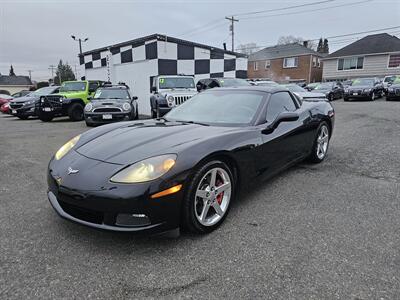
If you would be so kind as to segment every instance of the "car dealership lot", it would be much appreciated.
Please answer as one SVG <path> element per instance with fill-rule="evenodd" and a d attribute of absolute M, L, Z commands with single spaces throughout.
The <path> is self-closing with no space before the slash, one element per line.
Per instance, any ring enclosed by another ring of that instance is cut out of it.
<path fill-rule="evenodd" d="M 374 102 L 333 102 L 336 112 L 336 122 L 327 160 L 319 165 L 301 164 L 264 183 L 260 183 L 235 203 L 227 219 L 217 231 L 205 236 L 184 234 L 178 239 L 154 237 L 135 237 L 131 235 L 98 231 L 65 221 L 55 214 L 46 197 L 46 167 L 51 156 L 64 142 L 87 129 L 84 122 L 72 123 L 63 119 L 47 123 L 35 120 L 22 121 L 6 115 L 0 115 L 1 140 L 0 145 L 0 298 L 133 298 L 156 297 L 308 299 L 397 299 L 400 286 L 400 220 L 400 102 L 386 102 L 381 99 Z"/>

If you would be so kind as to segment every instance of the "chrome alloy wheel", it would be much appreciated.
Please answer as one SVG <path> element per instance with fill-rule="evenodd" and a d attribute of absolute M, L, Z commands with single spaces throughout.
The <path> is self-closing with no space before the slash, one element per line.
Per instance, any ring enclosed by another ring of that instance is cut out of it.
<path fill-rule="evenodd" d="M 213 168 L 206 173 L 200 181 L 195 194 L 195 206 L 194 204 L 195 215 L 198 221 L 204 226 L 212 226 L 219 222 L 223 217 L 228 209 L 232 192 L 232 187 L 231 180 L 227 172 L 222 168 Z"/>
<path fill-rule="evenodd" d="M 325 157 L 327 152 L 329 140 L 329 131 L 327 127 L 328 126 L 322 125 L 318 134 L 317 141 L 317 157 L 321 160 Z"/>

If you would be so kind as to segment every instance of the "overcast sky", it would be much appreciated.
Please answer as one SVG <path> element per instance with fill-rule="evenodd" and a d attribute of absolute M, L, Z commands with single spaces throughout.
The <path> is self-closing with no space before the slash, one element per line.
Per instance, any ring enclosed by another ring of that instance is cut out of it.
<path fill-rule="evenodd" d="M 88 37 L 89 41 L 83 44 L 84 51 L 93 49 L 155 33 L 163 33 L 171 36 L 220 47 L 224 41 L 230 46 L 229 23 L 223 18 L 228 15 L 236 15 L 255 11 L 276 9 L 309 3 L 322 2 L 321 0 L 267 0 L 261 1 L 229 0 L 183 0 L 179 1 L 129 0 L 106 1 L 102 0 L 0 0 L 0 73 L 7 74 L 11 63 L 17 75 L 28 75 L 27 70 L 33 70 L 32 77 L 36 80 L 47 80 L 50 76 L 49 65 L 58 63 L 59 59 L 69 62 L 74 67 L 77 63 L 78 43 L 71 39 L 71 34 L 82 37 Z M 312 39 L 390 27 L 400 26 L 400 0 L 331 0 L 319 4 L 258 14 L 237 16 L 240 20 L 235 26 L 236 45 L 253 42 L 259 45 L 274 45 L 280 36 L 291 35 Z M 330 39 L 330 49 L 334 50 L 342 47 L 361 36 Z M 386 31 L 399 36 L 400 28 Z"/>

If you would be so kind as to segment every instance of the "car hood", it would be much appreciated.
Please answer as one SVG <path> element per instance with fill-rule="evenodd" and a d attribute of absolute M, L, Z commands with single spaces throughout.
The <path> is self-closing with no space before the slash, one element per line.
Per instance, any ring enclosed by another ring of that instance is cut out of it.
<path fill-rule="evenodd" d="M 329 92 L 332 90 L 328 89 L 313 89 L 313 90 L 309 92 L 314 93 L 324 93 L 324 94 Z"/>
<path fill-rule="evenodd" d="M 93 100 L 92 99 L 91 104 L 96 107 L 101 106 L 106 106 L 110 105 L 115 106 L 121 106 L 125 103 L 130 103 L 130 101 L 129 100 L 121 99 L 102 99 L 100 100 Z"/>
<path fill-rule="evenodd" d="M 349 86 L 348 89 L 350 90 L 354 90 L 367 89 L 371 89 L 374 87 L 370 86 L 364 85 L 361 85 L 357 86 Z"/>
<path fill-rule="evenodd" d="M 231 127 L 223 127 L 207 126 L 177 122 L 168 122 L 153 120 L 143 122 L 130 122 L 123 126 L 106 127 L 103 132 L 99 133 L 89 131 L 85 136 L 88 140 L 83 142 L 83 144 L 77 147 L 76 151 L 82 155 L 94 159 L 110 163 L 125 165 L 133 163 L 153 156 L 172 153 L 178 153 L 188 146 L 225 133 L 236 129 Z"/>
<path fill-rule="evenodd" d="M 35 97 L 25 96 L 23 97 L 21 97 L 13 99 L 11 102 L 16 103 L 23 103 L 28 101 L 37 100 L 39 99 L 39 97 Z"/>

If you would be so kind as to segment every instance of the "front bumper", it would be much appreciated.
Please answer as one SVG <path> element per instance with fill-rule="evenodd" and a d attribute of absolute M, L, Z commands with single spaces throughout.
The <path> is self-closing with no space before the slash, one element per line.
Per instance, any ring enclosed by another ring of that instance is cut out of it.
<path fill-rule="evenodd" d="M 398 90 L 393 90 L 389 91 L 389 89 L 386 94 L 386 98 L 392 100 L 400 100 L 400 89 L 396 89 Z"/>
<path fill-rule="evenodd" d="M 351 98 L 362 99 L 371 97 L 371 92 L 358 91 L 358 92 L 349 91 L 344 93 L 344 97 L 349 98 Z"/>
<path fill-rule="evenodd" d="M 27 117 L 30 116 L 36 116 L 37 114 L 37 109 L 35 105 L 31 105 L 27 106 L 24 106 L 20 108 L 14 108 L 10 107 L 11 113 L 12 115 L 17 116 Z"/>
<path fill-rule="evenodd" d="M 86 113 L 85 111 L 84 117 L 85 115 L 85 120 L 87 123 L 94 124 L 105 124 L 109 123 L 122 121 L 126 121 L 130 120 L 130 118 L 131 112 L 114 112 L 108 113 L 110 112 L 100 113 Z M 103 117 L 106 116 L 111 116 L 111 119 L 107 119 Z"/>
<path fill-rule="evenodd" d="M 64 187 L 57 182 L 49 172 L 48 177 L 49 190 L 48 191 L 48 198 L 53 208 L 62 218 L 87 226 L 98 229 L 123 232 L 132 232 L 152 234 L 166 232 L 178 228 L 180 223 L 180 207 L 183 196 L 182 190 L 174 194 L 159 198 L 151 199 L 148 190 L 144 192 L 139 189 L 135 194 L 132 185 L 123 185 L 115 189 L 95 191 L 81 191 Z"/>
<path fill-rule="evenodd" d="M 166 107 L 160 106 L 158 107 L 159 111 L 159 116 L 161 117 L 168 113 L 170 111 L 171 111 L 172 108 L 170 107 Z"/>

